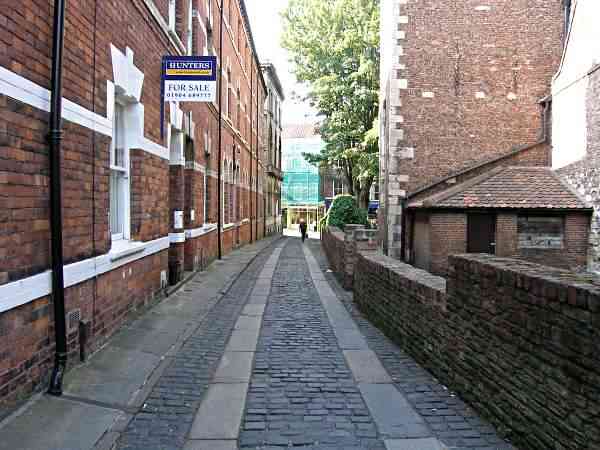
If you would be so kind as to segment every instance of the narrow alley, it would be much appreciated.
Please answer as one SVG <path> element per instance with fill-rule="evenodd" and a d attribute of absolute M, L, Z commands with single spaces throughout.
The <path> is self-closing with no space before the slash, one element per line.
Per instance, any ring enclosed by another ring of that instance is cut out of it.
<path fill-rule="evenodd" d="M 282 238 L 232 255 L 228 261 L 208 274 L 198 274 L 182 291 L 139 318 L 138 323 L 156 320 L 161 310 L 169 309 L 170 331 L 180 329 L 179 346 L 152 327 L 129 330 L 120 335 L 89 364 L 77 369 L 69 378 L 63 399 L 45 397 L 13 420 L 4 428 L 0 448 L 54 449 L 189 450 L 276 449 L 286 448 L 309 449 L 421 450 L 462 449 L 496 450 L 512 448 L 469 408 L 371 325 L 353 308 L 351 294 L 343 291 L 328 269 L 318 241 L 312 240 L 303 245 L 298 238 Z M 128 365 L 134 372 L 131 376 L 115 374 L 114 366 L 102 365 L 125 341 L 132 344 L 127 362 L 116 366 Z M 224 295 L 207 300 L 207 283 L 214 285 L 213 291 Z M 54 418 L 40 420 L 48 410 L 56 411 Z M 149 374 L 139 387 L 139 373 Z M 184 316 L 185 330 L 175 324 Z M 32 433 L 47 426 L 48 433 Z M 68 428 L 81 430 L 75 437 Z"/>

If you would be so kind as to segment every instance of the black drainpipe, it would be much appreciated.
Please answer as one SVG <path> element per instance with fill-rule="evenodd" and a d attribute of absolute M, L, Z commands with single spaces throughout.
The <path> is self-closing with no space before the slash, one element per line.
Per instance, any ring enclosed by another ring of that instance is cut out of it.
<path fill-rule="evenodd" d="M 250 175 L 249 196 L 248 194 L 250 205 L 249 211 L 250 225 L 250 243 L 252 243 L 254 239 L 253 226 L 253 213 L 252 215 L 253 205 L 252 186 L 253 170 L 252 157 L 253 153 L 254 141 L 252 137 L 252 128 L 250 126 Z M 254 96 L 254 71 L 251 66 L 251 99 L 253 94 Z M 254 115 L 254 102 L 251 100 L 250 105 L 250 120 L 252 120 Z"/>
<path fill-rule="evenodd" d="M 218 226 L 218 259 L 222 260 L 222 203 L 222 186 L 221 182 L 222 178 L 222 98 L 223 66 L 223 44 L 224 4 L 224 0 L 222 0 L 220 7 L 220 20 L 219 55 L 219 87 L 218 91 L 219 99 L 218 103 L 219 107 L 218 150 L 218 202 L 218 218 L 217 222 Z"/>
<path fill-rule="evenodd" d="M 67 346 L 64 289 L 63 257 L 62 214 L 61 187 L 61 149 L 62 131 L 61 127 L 62 99 L 62 64 L 64 33 L 65 0 L 55 0 L 54 9 L 51 94 L 50 129 L 48 137 L 50 148 L 50 196 L 52 264 L 52 298 L 54 309 L 55 335 L 56 344 L 55 355 L 55 363 L 50 382 L 48 393 L 57 396 L 62 395 L 62 384 L 67 361 Z"/>
<path fill-rule="evenodd" d="M 256 127 L 257 133 L 256 140 L 256 169 L 255 192 L 255 202 L 256 206 L 255 209 L 256 221 L 255 219 L 256 226 L 255 237 L 258 241 L 258 230 L 259 208 L 258 198 L 259 178 L 259 170 L 260 146 L 259 136 L 260 132 L 260 97 L 259 93 L 260 93 L 259 83 L 260 79 L 257 79 L 257 90 L 256 94 L 257 102 L 256 121 L 257 119 Z M 257 63 L 257 77 L 260 75 L 258 71 L 261 70 L 259 65 Z"/>

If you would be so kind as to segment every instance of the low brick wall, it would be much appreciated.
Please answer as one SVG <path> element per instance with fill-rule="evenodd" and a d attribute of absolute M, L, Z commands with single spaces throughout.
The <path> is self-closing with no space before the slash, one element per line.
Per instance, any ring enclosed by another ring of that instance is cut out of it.
<path fill-rule="evenodd" d="M 350 290 L 353 286 L 354 270 L 358 251 L 373 250 L 377 248 L 378 244 L 376 230 L 367 230 L 362 225 L 348 224 L 343 231 L 335 227 L 330 227 L 322 232 L 322 244 L 330 264 L 330 267 L 342 284 L 344 288 Z"/>
<path fill-rule="evenodd" d="M 328 259 L 330 269 L 337 275 L 341 274 L 343 271 L 345 255 L 345 249 L 344 242 L 345 236 L 343 231 L 336 227 L 330 227 L 323 230 L 321 236 L 323 249 Z"/>
<path fill-rule="evenodd" d="M 355 301 L 366 316 L 443 382 L 456 391 L 522 449 L 600 449 L 600 285 L 569 272 L 518 260 L 483 255 L 451 256 L 447 287 L 444 279 L 376 253 L 358 252 L 354 283 Z"/>

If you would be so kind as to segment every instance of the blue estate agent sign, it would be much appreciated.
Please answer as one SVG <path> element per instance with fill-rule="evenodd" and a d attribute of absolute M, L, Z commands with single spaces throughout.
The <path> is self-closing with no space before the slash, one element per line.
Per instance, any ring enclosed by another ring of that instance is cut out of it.
<path fill-rule="evenodd" d="M 162 68 L 163 96 L 163 101 L 188 102 L 211 102 L 216 100 L 217 61 L 215 56 L 164 56 Z"/>

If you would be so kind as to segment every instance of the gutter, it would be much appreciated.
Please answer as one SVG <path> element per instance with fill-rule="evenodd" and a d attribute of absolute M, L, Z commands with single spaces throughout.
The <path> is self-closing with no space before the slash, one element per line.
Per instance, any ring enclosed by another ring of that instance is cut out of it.
<path fill-rule="evenodd" d="M 62 64 L 64 44 L 64 30 L 65 0 L 55 0 L 54 5 L 51 94 L 49 126 L 50 174 L 51 249 L 52 291 L 52 300 L 54 309 L 55 335 L 55 361 L 48 391 L 49 395 L 62 396 L 62 385 L 67 362 L 67 343 L 64 290 L 65 292 L 63 267 L 64 263 L 63 254 L 61 180 L 61 143 L 63 135 L 62 128 Z"/>

